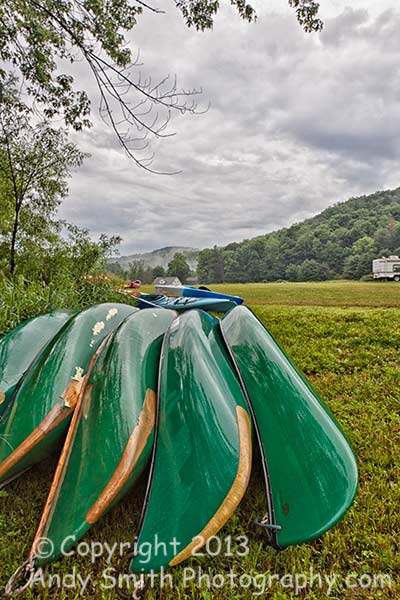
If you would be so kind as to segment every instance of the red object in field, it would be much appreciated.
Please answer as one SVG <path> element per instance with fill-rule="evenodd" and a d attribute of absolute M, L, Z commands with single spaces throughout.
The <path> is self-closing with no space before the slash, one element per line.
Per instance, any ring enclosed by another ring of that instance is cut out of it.
<path fill-rule="evenodd" d="M 136 289 L 141 287 L 141 281 L 139 280 L 135 280 L 135 281 L 130 283 L 129 285 L 129 289 L 130 288 Z"/>

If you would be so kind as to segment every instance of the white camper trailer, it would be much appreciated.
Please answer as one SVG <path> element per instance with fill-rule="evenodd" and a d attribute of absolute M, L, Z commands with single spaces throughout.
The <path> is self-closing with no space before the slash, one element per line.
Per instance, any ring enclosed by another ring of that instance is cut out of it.
<path fill-rule="evenodd" d="M 400 260 L 399 256 L 392 255 L 388 257 L 384 257 L 377 259 L 373 260 L 372 267 L 373 265 L 373 279 L 392 280 L 398 282 L 400 281 Z"/>

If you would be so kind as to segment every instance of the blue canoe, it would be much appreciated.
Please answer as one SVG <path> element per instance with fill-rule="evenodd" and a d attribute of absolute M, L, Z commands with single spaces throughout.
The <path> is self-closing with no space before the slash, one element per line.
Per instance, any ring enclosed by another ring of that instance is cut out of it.
<path fill-rule="evenodd" d="M 243 304 L 243 298 L 239 297 L 211 291 L 211 290 L 199 288 L 195 288 L 188 286 L 155 285 L 155 291 L 160 294 L 164 294 L 168 296 L 181 297 L 210 299 L 219 299 L 228 300 L 238 305 Z M 195 308 L 203 308 L 200 305 Z"/>
<path fill-rule="evenodd" d="M 163 295 L 143 293 L 136 297 L 140 308 L 152 308 L 156 307 L 169 309 L 177 311 L 184 311 L 195 308 L 196 309 L 202 309 L 208 311 L 225 313 L 237 305 L 233 301 L 220 298 L 214 298 L 174 297 L 168 297 Z"/>

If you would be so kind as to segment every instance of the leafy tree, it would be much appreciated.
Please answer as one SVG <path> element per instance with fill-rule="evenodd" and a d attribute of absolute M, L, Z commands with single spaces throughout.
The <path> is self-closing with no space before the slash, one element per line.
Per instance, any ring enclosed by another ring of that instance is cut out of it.
<path fill-rule="evenodd" d="M 376 256 L 377 250 L 376 245 L 373 239 L 367 236 L 364 236 L 358 240 L 353 244 L 351 253 L 347 258 L 344 265 L 344 277 L 351 279 L 359 279 L 363 276 L 370 274 L 372 266 L 372 261 Z"/>
<path fill-rule="evenodd" d="M 113 274 L 122 279 L 126 279 L 127 278 L 127 274 L 126 272 L 120 264 L 121 263 L 115 262 L 111 262 L 107 264 L 107 271 Z"/>
<path fill-rule="evenodd" d="M 376 244 L 381 250 L 382 255 L 394 253 L 396 249 L 400 247 L 400 223 L 396 221 L 392 216 L 388 222 L 386 226 L 379 229 L 375 232 L 374 239 Z"/>
<path fill-rule="evenodd" d="M 118 236 L 108 236 L 102 233 L 97 241 L 93 241 L 90 236 L 90 232 L 86 229 L 82 229 L 70 224 L 65 224 L 65 232 L 62 241 L 66 237 L 65 245 L 61 241 L 60 248 L 60 263 L 64 262 L 64 268 L 68 267 L 69 271 L 77 278 L 81 278 L 89 274 L 100 275 L 105 269 L 107 263 L 116 252 L 116 250 L 122 239 Z M 62 264 L 58 265 L 62 270 Z"/>
<path fill-rule="evenodd" d="M 246 242 L 239 253 L 239 259 L 247 281 L 260 281 L 264 270 L 265 244 L 264 240 L 257 238 Z"/>
<path fill-rule="evenodd" d="M 290 281 L 299 281 L 301 277 L 300 272 L 300 270 L 301 266 L 294 264 L 289 264 L 285 272 L 285 278 Z"/>
<path fill-rule="evenodd" d="M 200 282 L 205 283 L 209 283 L 209 265 L 211 254 L 211 249 L 205 249 L 200 251 L 198 256 L 197 269 L 197 275 Z"/>
<path fill-rule="evenodd" d="M 226 282 L 239 282 L 246 281 L 246 278 L 244 274 L 241 270 L 240 262 L 236 252 L 235 251 L 240 244 L 235 244 L 236 247 L 232 248 L 233 244 L 229 244 L 229 246 L 225 248 L 223 255 L 224 261 L 224 273 Z M 200 278 L 200 272 L 199 266 L 200 262 L 200 256 L 199 258 L 198 269 L 199 279 L 202 281 L 207 282 L 207 277 Z M 203 261 L 203 266 L 202 264 L 203 273 L 207 273 L 207 266 Z M 201 252 L 208 252 L 208 250 L 204 250 Z M 232 249 L 227 250 L 228 247 Z"/>
<path fill-rule="evenodd" d="M 374 241 L 371 237 L 367 236 L 363 236 L 354 243 L 352 247 L 352 254 L 359 255 L 366 254 L 370 254 L 372 257 L 376 251 L 376 245 Z"/>
<path fill-rule="evenodd" d="M 147 266 L 146 265 L 143 260 L 137 260 L 129 263 L 129 268 L 127 273 L 128 279 L 132 281 L 139 280 L 143 283 L 147 284 L 152 283 L 153 280 L 151 267 Z"/>
<path fill-rule="evenodd" d="M 169 262 L 168 267 L 168 276 L 177 276 L 183 284 L 190 275 L 191 271 L 190 272 L 190 267 L 185 258 L 184 254 L 180 253 L 175 253 L 173 259 Z"/>
<path fill-rule="evenodd" d="M 204 283 L 222 283 L 224 280 L 224 256 L 221 250 L 216 245 L 211 249 L 205 249 L 199 253 L 197 267 L 197 274 L 200 281 Z"/>
<path fill-rule="evenodd" d="M 164 277 L 166 273 L 165 272 L 165 268 L 160 265 L 156 265 L 152 270 L 152 276 L 153 280 L 157 278 L 158 277 Z"/>
<path fill-rule="evenodd" d="M 295 257 L 297 256 L 300 260 L 305 257 L 309 258 L 309 257 L 313 256 L 313 250 L 314 236 L 312 232 L 308 229 L 302 233 L 297 237 L 296 242 L 295 248 L 293 253 Z"/>
<path fill-rule="evenodd" d="M 149 77 L 145 78 L 134 68 L 137 64 L 127 43 L 125 33 L 131 31 L 144 11 L 159 13 L 164 11 L 141 0 L 66 0 L 62 2 L 55 0 L 9 0 L 0 4 L 0 59 L 4 65 L 0 70 L 0 82 L 6 78 L 7 69 L 16 70 L 36 104 L 44 106 L 45 117 L 63 116 L 67 124 L 79 130 L 90 125 L 90 101 L 86 91 L 77 89 L 68 65 L 83 58 L 92 74 L 99 91 L 101 114 L 111 125 L 124 149 L 138 165 L 150 170 L 152 156 L 142 157 L 140 151 L 147 148 L 147 135 L 163 137 L 172 111 L 181 112 L 196 112 L 197 106 L 193 99 L 198 90 L 183 91 L 167 77 L 156 83 Z M 201 30 L 210 29 L 220 6 L 219 0 L 173 0 L 188 26 Z M 323 25 L 318 18 L 318 4 L 313 0 L 289 0 L 297 15 L 298 20 L 306 31 L 320 30 Z M 254 8 L 244 0 L 229 0 L 242 18 L 248 21 L 255 20 Z M 128 133 L 128 126 L 132 126 L 138 133 Z"/>
<path fill-rule="evenodd" d="M 298 268 L 298 272 L 297 277 L 299 281 L 313 281 L 326 280 L 328 271 L 326 267 L 317 261 L 313 259 L 306 259 Z"/>
<path fill-rule="evenodd" d="M 224 283 L 224 260 L 222 252 L 219 248 L 215 245 L 211 251 L 209 267 L 210 270 L 209 275 L 209 282 L 216 283 Z"/>
<path fill-rule="evenodd" d="M 79 151 L 74 144 L 68 143 L 65 130 L 51 128 L 46 121 L 33 126 L 30 122 L 31 111 L 17 99 L 15 90 L 11 84 L 3 93 L 0 103 L 0 191 L 2 199 L 2 211 L 7 217 L 6 231 L 2 231 L 3 239 L 9 248 L 9 271 L 13 275 L 16 268 L 16 256 L 22 232 L 28 239 L 41 234 L 44 236 L 49 233 L 49 223 L 61 201 L 68 191 L 67 182 L 71 169 L 80 165 L 85 155 Z"/>

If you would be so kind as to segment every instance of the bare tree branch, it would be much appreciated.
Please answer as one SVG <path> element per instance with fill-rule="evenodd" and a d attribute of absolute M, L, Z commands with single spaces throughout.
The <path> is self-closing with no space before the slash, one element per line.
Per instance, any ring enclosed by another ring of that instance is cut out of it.
<path fill-rule="evenodd" d="M 53 21 L 69 36 L 72 45 L 78 48 L 88 64 L 94 77 L 100 96 L 99 113 L 103 121 L 110 125 L 115 133 L 119 143 L 129 157 L 133 159 L 137 166 L 153 173 L 164 174 L 175 174 L 176 172 L 163 172 L 149 167 L 154 157 L 144 157 L 137 155 L 149 146 L 138 146 L 137 142 L 142 143 L 149 135 L 160 138 L 172 137 L 175 133 L 166 133 L 166 128 L 171 119 L 171 110 L 181 113 L 202 114 L 209 108 L 200 110 L 193 97 L 202 94 L 202 89 L 178 90 L 176 78 L 172 81 L 169 75 L 153 84 L 151 78 L 142 79 L 140 71 L 135 79 L 130 73 L 136 65 L 132 63 L 127 67 L 119 67 L 108 59 L 103 58 L 100 51 L 96 51 L 90 41 L 78 37 L 63 17 L 50 10 L 37 0 L 28 1 Z M 72 4 L 89 18 L 93 19 L 80 0 L 72 0 Z M 142 135 L 138 138 L 125 131 L 126 126 L 135 128 Z M 162 12 L 144 3 L 138 2 L 155 12 Z M 80 24 L 72 14 L 71 18 L 75 25 Z"/>

